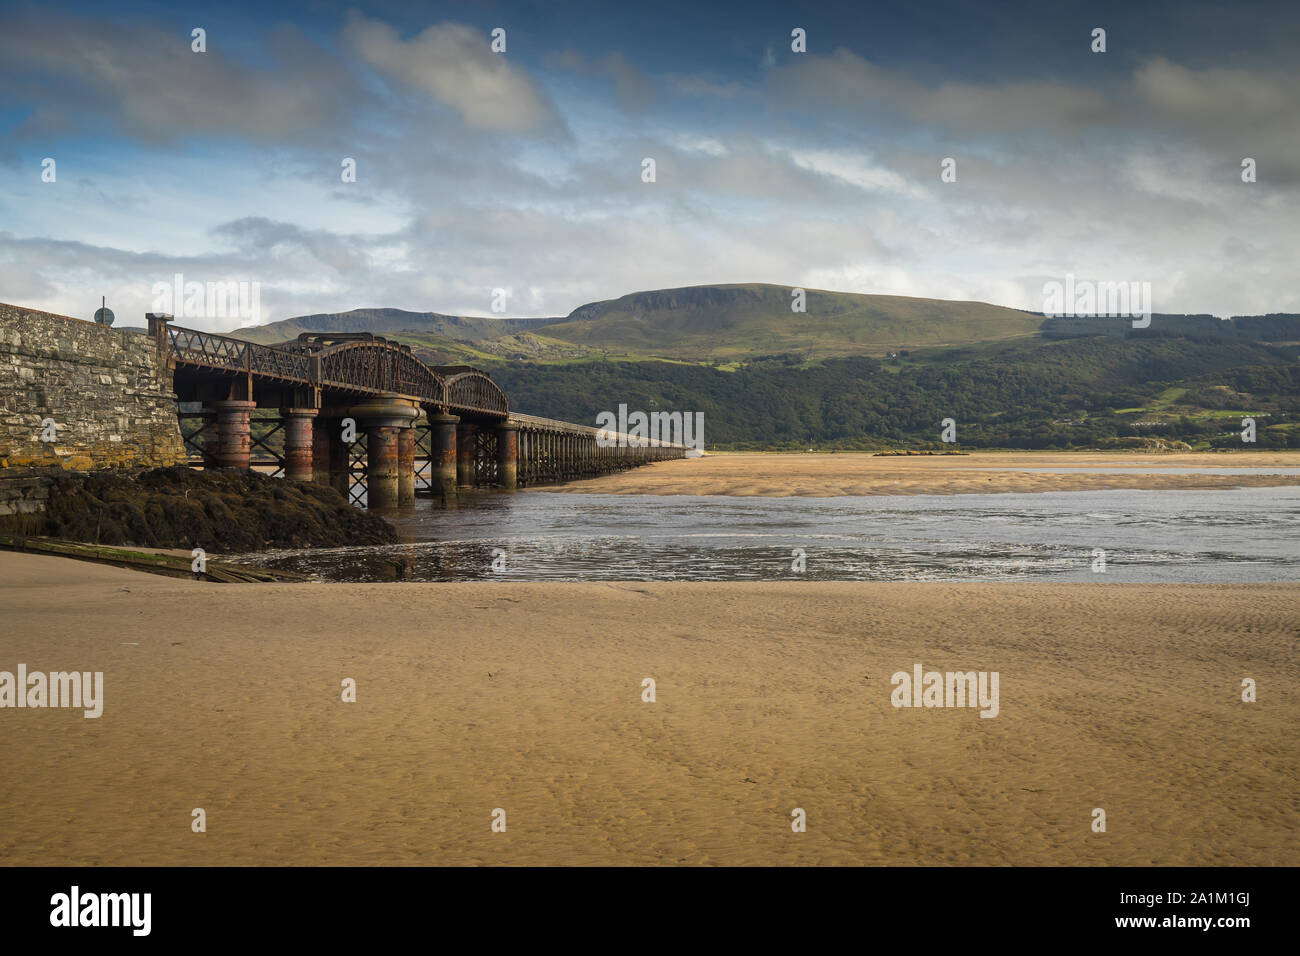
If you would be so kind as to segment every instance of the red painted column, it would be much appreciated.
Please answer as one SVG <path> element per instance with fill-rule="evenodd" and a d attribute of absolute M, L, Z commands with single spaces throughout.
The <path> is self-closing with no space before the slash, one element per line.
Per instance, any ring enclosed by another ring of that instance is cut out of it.
<path fill-rule="evenodd" d="M 475 451 L 474 426 L 469 424 L 459 424 L 456 428 L 456 480 L 459 487 L 473 487 L 475 478 Z"/>
<path fill-rule="evenodd" d="M 250 431 L 251 413 L 256 407 L 256 403 L 251 401 L 222 401 L 214 404 L 217 411 L 218 446 L 215 467 L 223 469 L 247 470 L 250 464 L 251 450 L 251 438 Z"/>
<path fill-rule="evenodd" d="M 415 498 L 415 429 L 408 427 L 397 429 L 398 481 L 398 492 L 397 499 L 398 505 L 403 507 L 413 505 Z"/>
<path fill-rule="evenodd" d="M 502 488 L 506 490 L 515 490 L 517 486 L 517 426 L 510 424 L 504 424 L 497 427 L 497 453 L 498 479 Z"/>
<path fill-rule="evenodd" d="M 320 484 L 330 484 L 330 454 L 331 432 L 339 427 L 337 419 L 333 418 L 320 418 L 313 424 L 312 443 L 312 480 Z"/>
<path fill-rule="evenodd" d="M 314 451 L 313 420 L 318 413 L 316 409 L 304 408 L 285 408 L 280 410 L 285 422 L 285 477 L 292 480 L 303 481 L 312 481 L 314 470 Z"/>
<path fill-rule="evenodd" d="M 431 428 L 431 452 L 432 484 L 435 492 L 445 498 L 455 498 L 458 479 L 458 451 L 457 446 L 459 417 L 450 415 L 432 415 L 428 418 Z"/>
<path fill-rule="evenodd" d="M 401 492 L 401 462 L 399 432 L 410 430 L 419 415 L 419 409 L 398 395 L 385 393 L 353 406 L 348 414 L 366 433 L 367 461 L 367 508 L 383 510 L 398 508 Z M 414 449 L 412 444 L 409 458 L 412 501 L 414 488 Z"/>
<path fill-rule="evenodd" d="M 367 509 L 387 510 L 396 508 L 399 500 L 399 471 L 397 429 L 392 427 L 370 427 L 367 431 Z"/>

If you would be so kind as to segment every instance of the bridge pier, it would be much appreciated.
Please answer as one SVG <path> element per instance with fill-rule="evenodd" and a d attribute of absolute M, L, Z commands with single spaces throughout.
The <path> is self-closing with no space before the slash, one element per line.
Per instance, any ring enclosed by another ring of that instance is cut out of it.
<path fill-rule="evenodd" d="M 456 458 L 456 483 L 461 488 L 473 487 L 475 478 L 475 458 L 474 435 L 475 425 L 462 423 L 457 425 L 455 438 Z"/>
<path fill-rule="evenodd" d="M 350 411 L 358 426 L 366 430 L 367 466 L 366 494 L 368 508 L 379 510 L 394 510 L 403 502 L 401 474 L 405 471 L 409 476 L 409 503 L 414 501 L 414 437 L 412 426 L 420 411 L 407 401 L 392 395 L 382 395 L 370 401 L 357 404 Z M 404 469 L 399 447 L 401 431 L 409 433 L 411 445 Z"/>
<path fill-rule="evenodd" d="M 312 439 L 313 481 L 320 484 L 330 485 L 330 437 L 337 427 L 337 419 L 330 417 L 321 417 L 314 423 Z"/>
<path fill-rule="evenodd" d="M 445 500 L 456 496 L 459 477 L 458 428 L 459 418 L 453 415 L 437 414 L 428 417 L 431 428 L 431 481 L 433 489 Z"/>
<path fill-rule="evenodd" d="M 246 470 L 250 467 L 251 447 L 251 414 L 257 403 L 250 401 L 233 400 L 214 403 L 217 419 L 218 445 L 215 464 L 220 469 Z"/>
<path fill-rule="evenodd" d="M 461 488 L 474 488 L 474 426 L 462 423 L 456 426 L 456 484 Z"/>
<path fill-rule="evenodd" d="M 415 496 L 415 429 L 411 427 L 396 429 L 398 465 L 398 489 L 397 502 L 399 507 L 406 507 L 414 504 Z"/>
<path fill-rule="evenodd" d="M 372 427 L 367 430 L 367 478 L 366 491 L 368 508 L 376 510 L 392 510 L 398 507 L 399 495 L 397 429 L 390 427 Z"/>
<path fill-rule="evenodd" d="M 218 429 L 218 414 L 215 409 L 208 405 L 203 407 L 200 413 L 201 421 L 198 442 L 202 456 L 203 467 L 205 471 L 216 469 L 219 457 L 220 437 Z"/>
<path fill-rule="evenodd" d="M 334 407 L 322 411 L 320 416 L 314 423 L 312 431 L 312 481 L 332 487 L 345 497 L 349 498 L 351 478 L 351 447 L 342 439 L 342 419 L 350 414 L 348 409 Z"/>
<path fill-rule="evenodd" d="M 515 424 L 505 423 L 497 427 L 497 467 L 498 481 L 503 489 L 512 491 L 518 488 L 517 469 L 518 428 Z"/>
<path fill-rule="evenodd" d="M 318 410 L 311 408 L 281 408 L 281 415 L 285 423 L 284 440 L 285 477 L 292 480 L 312 482 L 314 470 L 314 448 L 313 419 L 318 415 Z"/>

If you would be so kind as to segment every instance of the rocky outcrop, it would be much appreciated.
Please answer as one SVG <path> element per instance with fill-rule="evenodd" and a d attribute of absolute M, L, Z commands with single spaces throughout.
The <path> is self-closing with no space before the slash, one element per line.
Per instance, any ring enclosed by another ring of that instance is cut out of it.
<path fill-rule="evenodd" d="M 381 518 L 350 506 L 341 494 L 328 486 L 269 477 L 255 472 L 198 472 L 182 465 L 130 475 L 108 472 L 61 476 L 54 480 L 43 514 L 0 518 L 0 530 L 42 535 L 95 544 L 163 548 L 202 548 L 215 554 L 271 549 L 383 544 L 396 541 L 396 530 Z"/>

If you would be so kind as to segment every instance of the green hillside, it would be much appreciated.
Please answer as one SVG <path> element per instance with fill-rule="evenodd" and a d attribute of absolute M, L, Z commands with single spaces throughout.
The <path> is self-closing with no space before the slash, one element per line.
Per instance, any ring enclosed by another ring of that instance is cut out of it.
<path fill-rule="evenodd" d="M 691 361 L 744 361 L 768 354 L 796 353 L 810 360 L 849 355 L 884 355 L 897 349 L 1019 339 L 1037 334 L 1042 316 L 984 303 L 806 290 L 806 312 L 791 312 L 791 288 L 764 284 L 699 286 L 637 293 L 581 306 L 565 318 L 503 319 L 409 312 L 396 309 L 359 309 L 343 313 L 314 314 L 238 330 L 237 336 L 264 344 L 293 339 L 301 332 L 370 332 L 392 338 L 397 332 L 426 336 L 425 344 L 438 349 L 446 340 L 468 343 L 500 358 L 566 362 L 602 359 L 639 360 L 663 358 Z M 483 344 L 500 341 L 500 348 Z"/>
<path fill-rule="evenodd" d="M 584 305 L 562 318 L 490 318 L 376 309 L 309 315 L 236 331 L 237 336 L 267 344 L 295 338 L 300 332 L 368 332 L 402 340 L 432 355 L 457 356 L 456 361 L 557 363 L 666 360 L 736 367 L 769 355 L 793 355 L 805 362 L 852 356 L 882 357 L 919 348 L 962 348 L 978 344 L 1005 346 L 1036 340 L 1104 335 L 1123 337 L 1132 331 L 1131 319 L 1053 318 L 985 303 L 806 290 L 806 312 L 792 312 L 789 287 L 763 284 L 701 286 L 642 292 Z M 1250 341 L 1281 345 L 1300 341 L 1300 317 L 1288 313 L 1220 320 L 1208 315 L 1154 315 L 1150 329 L 1200 339 Z"/>
<path fill-rule="evenodd" d="M 855 355 L 881 355 L 900 349 L 1020 338 L 1037 334 L 1042 316 L 984 303 L 806 290 L 806 312 L 792 312 L 790 287 L 759 284 L 690 287 L 637 293 L 580 307 L 565 320 L 546 326 L 547 337 L 599 349 L 681 359 L 736 361 L 767 354 L 794 353 L 809 359 Z"/>
<path fill-rule="evenodd" d="M 762 448 L 937 446 L 942 418 L 957 420 L 959 447 L 1066 448 L 1090 447 L 1116 441 L 1157 439 L 1204 447 L 1242 448 L 1241 418 L 1256 417 L 1259 431 L 1256 448 L 1300 447 L 1300 374 L 1296 348 L 1195 339 L 1158 332 L 1134 331 L 1124 337 L 1103 335 L 915 351 L 893 358 L 843 357 L 807 364 L 792 356 L 762 358 L 731 371 L 697 364 L 611 361 L 581 365 L 510 363 L 491 370 L 518 412 L 595 425 L 597 414 L 626 403 L 630 408 L 704 412 L 709 447 Z"/>

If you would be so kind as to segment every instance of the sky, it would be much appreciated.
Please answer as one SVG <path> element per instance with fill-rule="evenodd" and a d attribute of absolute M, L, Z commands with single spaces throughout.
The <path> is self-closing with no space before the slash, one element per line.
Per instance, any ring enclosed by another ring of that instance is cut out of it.
<path fill-rule="evenodd" d="M 739 282 L 988 302 L 1040 311 L 1048 281 L 1150 282 L 1153 311 L 1226 315 L 1300 311 L 1295 265 L 1300 248 L 1300 4 L 1233 2 L 784 3 L 394 2 L 24 4 L 0 0 L 0 301 L 89 319 L 103 295 L 121 325 L 142 325 L 145 311 L 172 311 L 181 326 L 219 331 L 311 313 L 385 307 L 468 315 L 561 316 L 586 303 L 648 289 Z M 178 275 L 185 284 L 245 283 L 244 305 L 169 297 Z M 1244 159 L 1254 160 L 1255 182 L 1243 182 Z M 1093 52 L 1097 29 L 1105 30 L 1105 52 Z"/>

